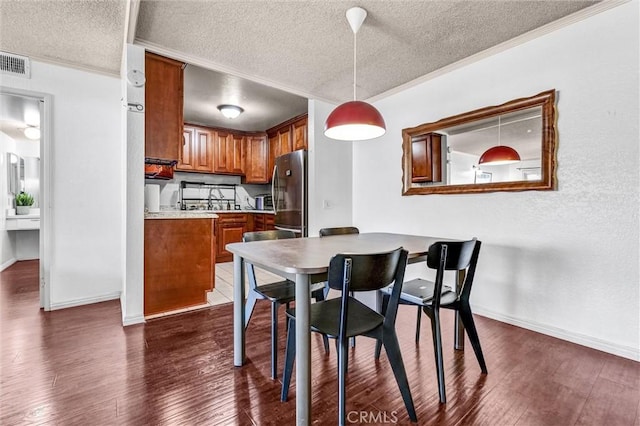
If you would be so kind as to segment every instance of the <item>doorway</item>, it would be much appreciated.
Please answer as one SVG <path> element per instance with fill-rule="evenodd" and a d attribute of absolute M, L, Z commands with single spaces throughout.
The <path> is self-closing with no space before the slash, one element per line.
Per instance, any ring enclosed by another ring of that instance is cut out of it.
<path fill-rule="evenodd" d="M 16 169 L 15 184 L 11 189 L 9 184 L 2 187 L 0 198 L 4 204 L 0 212 L 5 226 L 0 231 L 3 242 L 2 258 L 0 262 L 3 269 L 17 261 L 39 260 L 39 306 L 45 310 L 50 310 L 50 249 L 51 234 L 50 193 L 51 124 L 51 95 L 12 88 L 0 87 L 0 149 L 3 159 L 3 176 L 8 176 L 13 169 L 8 158 L 15 158 L 17 163 Z M 15 195 L 23 191 L 33 198 L 33 203 L 29 209 L 21 209 L 22 215 L 17 214 Z"/>

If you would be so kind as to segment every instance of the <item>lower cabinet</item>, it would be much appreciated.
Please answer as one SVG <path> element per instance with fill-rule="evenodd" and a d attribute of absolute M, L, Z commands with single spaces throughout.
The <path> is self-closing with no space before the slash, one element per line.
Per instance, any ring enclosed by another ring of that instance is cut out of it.
<path fill-rule="evenodd" d="M 274 222 L 276 217 L 272 214 L 265 213 L 263 214 L 257 213 L 253 215 L 254 225 L 254 231 L 258 231 L 275 230 Z"/>
<path fill-rule="evenodd" d="M 147 316 L 199 305 L 207 303 L 206 293 L 214 288 L 215 266 L 216 257 L 214 227 L 215 219 L 145 219 L 144 229 L 144 315 Z"/>
<path fill-rule="evenodd" d="M 243 234 L 249 230 L 248 223 L 248 217 L 246 213 L 241 214 L 235 213 L 223 213 L 218 215 L 216 230 L 216 238 L 217 242 L 216 259 L 217 262 L 228 262 L 233 260 L 233 255 L 225 249 L 226 245 L 228 244 L 242 241 Z"/>

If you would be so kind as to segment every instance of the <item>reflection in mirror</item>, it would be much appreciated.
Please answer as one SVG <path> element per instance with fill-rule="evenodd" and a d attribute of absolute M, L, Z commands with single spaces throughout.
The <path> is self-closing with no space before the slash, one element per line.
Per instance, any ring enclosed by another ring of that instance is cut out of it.
<path fill-rule="evenodd" d="M 7 152 L 7 168 L 8 174 L 7 178 L 8 186 L 8 191 L 9 195 L 14 195 L 20 192 L 21 189 L 20 184 L 20 168 L 22 160 L 19 156 L 13 153 Z"/>
<path fill-rule="evenodd" d="M 474 184 L 528 180 L 540 179 L 541 159 L 541 133 L 542 127 L 540 106 L 501 115 L 444 129 L 440 133 L 446 135 L 448 150 L 447 164 L 449 164 L 447 183 L 455 185 L 462 184 Z M 494 150 L 498 147 L 510 147 L 517 153 L 519 160 L 508 163 L 504 162 L 481 162 L 482 156 L 490 150 Z M 527 174 L 522 173 L 526 170 Z"/>
<path fill-rule="evenodd" d="M 489 107 L 408 129 L 403 129 L 403 195 L 439 193 L 452 193 L 555 189 L 555 91 L 551 90 L 529 98 L 515 100 L 496 107 Z"/>

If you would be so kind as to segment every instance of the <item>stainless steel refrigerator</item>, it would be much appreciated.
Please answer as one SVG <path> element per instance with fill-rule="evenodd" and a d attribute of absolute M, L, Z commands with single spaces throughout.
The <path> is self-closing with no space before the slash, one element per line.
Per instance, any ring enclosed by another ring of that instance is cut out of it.
<path fill-rule="evenodd" d="M 301 236 L 307 236 L 307 159 L 305 150 L 298 150 L 276 158 L 273 172 L 272 187 L 272 195 L 275 214 L 275 228 L 283 230 L 290 230 Z"/>

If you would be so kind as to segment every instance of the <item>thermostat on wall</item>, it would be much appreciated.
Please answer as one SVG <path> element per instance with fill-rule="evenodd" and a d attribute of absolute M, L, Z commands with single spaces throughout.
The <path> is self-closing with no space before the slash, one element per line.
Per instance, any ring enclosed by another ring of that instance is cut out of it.
<path fill-rule="evenodd" d="M 139 70 L 134 69 L 127 72 L 127 79 L 130 84 L 135 87 L 141 87 L 145 85 L 146 80 L 145 76 L 143 72 Z"/>

